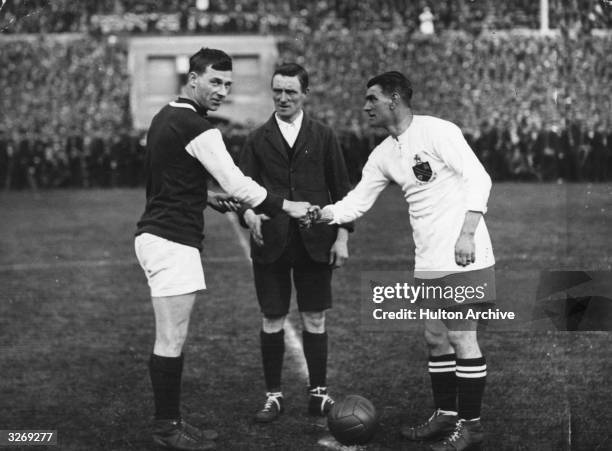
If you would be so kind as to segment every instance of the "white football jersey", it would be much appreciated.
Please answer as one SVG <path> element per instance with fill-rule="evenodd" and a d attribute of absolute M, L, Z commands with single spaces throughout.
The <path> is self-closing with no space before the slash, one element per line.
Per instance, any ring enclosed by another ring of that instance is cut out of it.
<path fill-rule="evenodd" d="M 401 187 L 408 205 L 415 246 L 415 272 L 422 278 L 440 277 L 440 272 L 452 273 L 480 269 L 494 265 L 494 259 L 491 242 L 484 219 L 480 220 L 475 233 L 475 262 L 464 267 L 455 263 L 455 245 L 468 210 L 485 213 L 492 180 L 467 143 L 459 128 L 452 123 L 435 117 L 415 115 L 408 129 L 396 138 L 389 136 L 373 150 L 364 168 L 361 181 L 344 199 L 327 207 L 332 212 L 334 224 L 352 221 L 363 215 L 372 205 L 382 190 L 392 181 Z M 430 277 L 420 272 L 436 271 Z"/>

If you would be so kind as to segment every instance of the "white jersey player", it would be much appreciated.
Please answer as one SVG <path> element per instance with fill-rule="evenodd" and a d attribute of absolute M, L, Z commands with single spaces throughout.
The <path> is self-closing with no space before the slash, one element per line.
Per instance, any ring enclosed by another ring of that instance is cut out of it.
<path fill-rule="evenodd" d="M 337 224 L 355 220 L 369 210 L 382 190 L 392 181 L 401 187 L 408 205 L 415 246 L 415 282 L 438 287 L 470 287 L 494 285 L 494 259 L 491 242 L 483 217 L 486 212 L 491 183 L 489 176 L 468 145 L 458 127 L 450 122 L 429 116 L 413 115 L 411 107 L 412 87 L 407 78 L 399 72 L 387 72 L 368 80 L 364 109 L 372 126 L 384 127 L 390 134 L 371 154 L 363 170 L 361 182 L 341 200 L 312 213 L 321 220 Z M 480 444 L 483 439 L 480 410 L 485 383 L 487 367 L 477 341 L 477 319 L 461 319 L 425 319 L 425 337 L 429 350 L 429 368 L 434 398 L 435 413 L 422 425 L 403 427 L 401 433 L 405 438 L 413 440 L 439 440 L 430 449 L 461 451 Z M 477 302 L 493 300 L 488 296 L 473 298 L 473 304 L 453 299 L 442 308 L 455 311 L 478 310 L 483 306 Z"/>

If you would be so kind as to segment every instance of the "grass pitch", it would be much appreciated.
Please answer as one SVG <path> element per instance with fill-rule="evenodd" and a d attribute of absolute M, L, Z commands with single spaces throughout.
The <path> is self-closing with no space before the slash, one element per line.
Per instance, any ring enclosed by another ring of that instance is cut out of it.
<path fill-rule="evenodd" d="M 146 365 L 153 341 L 153 319 L 146 282 L 133 254 L 133 229 L 145 203 L 142 190 L 0 193 L 0 429 L 57 429 L 61 450 L 152 450 L 149 427 L 153 407 Z M 264 427 L 251 422 L 253 412 L 262 405 L 264 388 L 258 344 L 259 319 L 250 267 L 226 216 L 207 211 L 204 262 L 208 291 L 199 297 L 190 326 L 183 386 L 184 413 L 187 418 L 217 429 L 220 434 L 219 450 L 291 450 L 324 449 L 316 443 L 326 432 L 306 415 L 305 379 L 292 355 L 287 356 L 283 378 L 287 409 L 280 421 Z M 513 327 L 496 328 L 492 325 L 480 335 L 489 368 L 483 411 L 487 450 L 612 450 L 610 332 L 558 332 L 549 318 L 529 318 Z M 405 421 L 422 421 L 432 410 L 421 324 L 414 322 L 403 332 L 369 332 L 360 327 L 360 275 L 366 271 L 409 270 L 413 263 L 407 208 L 397 187 L 390 187 L 358 225 L 348 245 L 352 256 L 347 266 L 334 274 L 335 308 L 328 313 L 330 340 L 329 384 L 336 398 L 355 392 L 371 399 L 381 415 L 381 428 L 367 450 L 427 449 L 399 439 L 398 428 Z M 608 185 L 496 184 L 493 189 L 487 221 L 497 258 L 498 295 L 524 313 L 532 309 L 540 269 L 612 270 L 611 209 L 612 188 Z"/>

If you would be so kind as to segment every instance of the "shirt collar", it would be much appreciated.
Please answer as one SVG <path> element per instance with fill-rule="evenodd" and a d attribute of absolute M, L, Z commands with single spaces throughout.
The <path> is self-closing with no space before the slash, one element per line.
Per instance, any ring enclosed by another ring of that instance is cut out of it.
<path fill-rule="evenodd" d="M 406 141 L 411 132 L 411 128 L 412 130 L 415 118 L 413 114 L 413 116 L 408 128 L 394 139 L 399 143 Z"/>
<path fill-rule="evenodd" d="M 178 98 L 175 103 L 183 103 L 188 104 L 194 107 L 197 113 L 202 116 L 206 116 L 207 114 L 207 110 L 203 108 L 193 100 L 183 97 L 178 97 Z"/>
<path fill-rule="evenodd" d="M 409 134 L 410 128 L 410 127 L 408 127 L 404 132 L 397 136 L 396 140 L 400 142 L 405 141 Z"/>
<path fill-rule="evenodd" d="M 303 110 L 300 110 L 300 111 L 296 117 L 293 122 L 287 122 L 279 118 L 277 113 L 274 115 L 277 122 L 280 128 L 294 128 L 298 131 L 300 129 L 302 124 L 304 115 Z"/>

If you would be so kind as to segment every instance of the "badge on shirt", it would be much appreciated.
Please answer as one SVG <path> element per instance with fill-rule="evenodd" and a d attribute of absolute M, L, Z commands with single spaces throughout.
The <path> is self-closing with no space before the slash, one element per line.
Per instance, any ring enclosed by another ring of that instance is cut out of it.
<path fill-rule="evenodd" d="M 412 168 L 415 175 L 418 181 L 423 183 L 428 182 L 432 180 L 433 173 L 432 169 L 428 161 L 423 162 L 417 153 L 414 158 L 415 164 Z"/>

